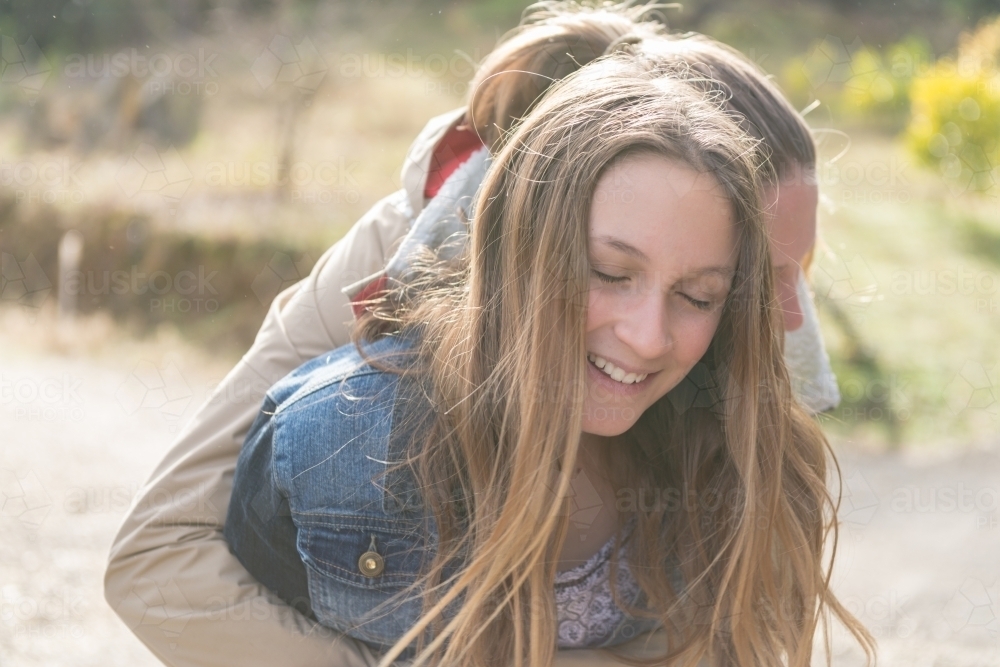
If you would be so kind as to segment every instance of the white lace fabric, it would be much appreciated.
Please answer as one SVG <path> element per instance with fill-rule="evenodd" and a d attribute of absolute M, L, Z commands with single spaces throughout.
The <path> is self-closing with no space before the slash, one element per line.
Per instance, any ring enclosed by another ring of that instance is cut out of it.
<path fill-rule="evenodd" d="M 613 535 L 587 562 L 564 572 L 558 572 L 555 579 L 555 597 L 557 612 L 557 647 L 561 649 L 594 647 L 600 645 L 611 645 L 626 641 L 642 631 L 659 625 L 654 619 L 635 619 L 618 607 L 613 600 L 610 587 L 610 558 L 615 539 Z M 617 588 L 622 599 L 634 605 L 640 594 L 640 589 L 630 572 L 625 555 L 626 548 L 624 544 L 619 547 L 619 565 L 617 573 Z"/>

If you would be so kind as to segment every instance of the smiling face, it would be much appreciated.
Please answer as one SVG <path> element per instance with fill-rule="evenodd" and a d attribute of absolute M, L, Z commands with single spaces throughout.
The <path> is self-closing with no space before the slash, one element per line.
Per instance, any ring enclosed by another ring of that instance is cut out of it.
<path fill-rule="evenodd" d="M 609 167 L 595 187 L 589 222 L 589 248 L 591 271 L 586 329 L 587 363 L 587 394 L 584 408 L 583 433 L 604 436 L 620 435 L 630 428 L 643 412 L 681 381 L 705 353 L 717 329 L 736 266 L 737 249 L 732 207 L 722 188 L 711 174 L 698 172 L 682 163 L 646 153 L 626 157 Z"/>
<path fill-rule="evenodd" d="M 767 216 L 770 235 L 770 254 L 774 272 L 775 293 L 782 311 L 785 331 L 797 330 L 803 322 L 802 310 L 797 295 L 797 284 L 803 260 L 815 243 L 817 222 L 818 188 L 813 179 L 805 178 L 801 167 L 797 167 L 794 172 L 776 186 L 766 189 L 763 203 Z"/>

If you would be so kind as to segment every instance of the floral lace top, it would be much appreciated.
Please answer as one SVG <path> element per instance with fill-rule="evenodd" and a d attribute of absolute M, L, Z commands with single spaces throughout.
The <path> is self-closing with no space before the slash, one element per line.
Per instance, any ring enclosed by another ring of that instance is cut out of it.
<path fill-rule="evenodd" d="M 615 541 L 613 535 L 596 554 L 583 564 L 563 572 L 557 572 L 555 580 L 555 593 L 557 613 L 557 648 L 584 648 L 615 645 L 628 641 L 640 633 L 659 627 L 659 622 L 655 619 L 635 618 L 627 614 L 617 606 L 612 598 L 609 581 L 611 552 Z M 619 550 L 619 562 L 617 586 L 622 598 L 632 604 L 636 602 L 642 592 L 629 571 L 623 544 Z"/>

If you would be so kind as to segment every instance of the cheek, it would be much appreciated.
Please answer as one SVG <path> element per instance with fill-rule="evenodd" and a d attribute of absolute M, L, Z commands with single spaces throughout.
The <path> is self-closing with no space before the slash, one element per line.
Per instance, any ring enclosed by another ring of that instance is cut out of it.
<path fill-rule="evenodd" d="M 613 297 L 607 294 L 602 290 L 590 289 L 588 296 L 588 303 L 586 327 L 585 331 L 590 332 L 600 328 L 613 320 L 614 310 L 614 304 Z"/>
<path fill-rule="evenodd" d="M 675 367 L 675 373 L 669 378 L 665 378 L 666 382 L 662 391 L 663 395 L 675 387 L 691 370 L 705 354 L 709 347 L 717 330 L 721 315 L 715 315 L 711 317 L 694 316 L 683 322 L 679 322 L 674 335 L 675 345 L 673 351 L 673 356 Z"/>
<path fill-rule="evenodd" d="M 702 357 L 707 350 L 717 330 L 721 317 L 721 308 L 709 315 L 699 314 L 693 314 L 678 323 L 678 334 L 676 338 L 677 344 L 678 361 L 688 363 L 692 366 Z"/>
<path fill-rule="evenodd" d="M 671 363 L 668 371 L 664 372 L 658 380 L 655 390 L 650 393 L 650 405 L 664 396 L 681 383 L 705 354 L 716 332 L 720 316 L 708 317 L 693 315 L 679 321 L 675 320 L 675 326 L 673 330 L 674 345 L 670 353 Z"/>

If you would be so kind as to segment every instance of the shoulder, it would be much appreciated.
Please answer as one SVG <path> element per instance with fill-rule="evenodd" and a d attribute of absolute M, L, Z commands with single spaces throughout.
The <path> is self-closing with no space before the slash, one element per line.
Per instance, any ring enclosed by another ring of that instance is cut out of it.
<path fill-rule="evenodd" d="M 388 336 L 373 342 L 363 342 L 360 349 L 352 343 L 322 354 L 303 364 L 272 386 L 267 395 L 274 406 L 274 415 L 305 408 L 316 400 L 334 395 L 342 391 L 345 385 L 364 385 L 369 388 L 378 388 L 395 384 L 399 374 L 379 368 L 380 362 L 390 365 L 394 368 L 407 369 L 411 367 L 416 357 L 416 339 L 411 336 Z"/>
<path fill-rule="evenodd" d="M 389 506 L 381 488 L 372 479 L 386 472 L 386 463 L 400 458 L 403 447 L 423 428 L 424 418 L 433 412 L 419 388 L 418 375 L 405 373 L 415 370 L 417 354 L 415 337 L 392 336 L 363 345 L 363 355 L 354 346 L 345 346 L 308 362 L 284 379 L 268 393 L 274 407 L 271 417 L 273 466 L 279 483 L 288 493 L 293 515 L 352 515 L 358 513 L 381 516 Z M 382 364 L 393 367 L 397 372 L 380 369 Z"/>
<path fill-rule="evenodd" d="M 464 115 L 465 108 L 461 107 L 432 118 L 414 140 L 405 158 L 401 174 L 403 184 L 410 201 L 411 209 L 416 216 L 424 208 L 424 191 L 434 148 L 451 127 L 457 123 Z"/>

